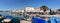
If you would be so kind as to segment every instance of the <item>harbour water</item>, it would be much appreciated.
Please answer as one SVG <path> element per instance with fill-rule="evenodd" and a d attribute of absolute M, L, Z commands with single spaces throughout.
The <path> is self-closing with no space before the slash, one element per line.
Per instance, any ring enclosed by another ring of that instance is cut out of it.
<path fill-rule="evenodd" d="M 12 22 L 10 23 L 20 23 L 20 15 L 16 14 L 12 14 L 9 12 L 0 12 L 0 15 L 5 16 L 12 16 Z"/>
<path fill-rule="evenodd" d="M 30 17 L 28 16 L 23 15 L 25 16 L 22 15 L 17 14 L 19 13 L 14 13 L 14 14 L 10 12 L 0 12 L 0 15 L 5 16 L 12 16 L 12 22 L 10 23 L 31 23 L 33 21 L 31 21 L 25 20 Z M 59 17 L 59 15 L 40 15 L 38 16 L 45 17 L 50 17 L 54 16 Z M 29 19 L 31 20 L 31 18 Z M 1 22 L 0 21 L 0 23 L 1 23 Z"/>

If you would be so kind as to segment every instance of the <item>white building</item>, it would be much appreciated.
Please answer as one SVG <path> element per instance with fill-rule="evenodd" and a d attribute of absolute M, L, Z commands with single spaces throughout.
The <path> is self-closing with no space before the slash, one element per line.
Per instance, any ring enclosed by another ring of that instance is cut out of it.
<path fill-rule="evenodd" d="M 34 8 L 34 12 L 40 12 L 40 8 Z"/>
<path fill-rule="evenodd" d="M 24 12 L 24 10 L 12 10 L 12 12 Z"/>
<path fill-rule="evenodd" d="M 25 11 L 26 10 L 28 12 L 33 12 L 34 10 L 34 8 L 32 7 L 26 7 Z"/>
<path fill-rule="evenodd" d="M 45 12 L 42 10 L 40 10 L 40 12 Z"/>

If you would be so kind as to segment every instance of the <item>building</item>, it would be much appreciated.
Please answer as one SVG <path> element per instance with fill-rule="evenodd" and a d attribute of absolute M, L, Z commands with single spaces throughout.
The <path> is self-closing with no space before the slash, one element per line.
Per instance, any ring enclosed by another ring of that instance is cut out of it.
<path fill-rule="evenodd" d="M 26 9 L 26 14 L 39 14 L 40 10 L 40 8 L 36 8 L 30 7 L 26 7 L 25 11 Z"/>
<path fill-rule="evenodd" d="M 24 10 L 18 9 L 20 10 L 12 10 L 12 13 L 15 14 L 17 13 L 22 14 L 24 13 Z"/>
<path fill-rule="evenodd" d="M 40 8 L 34 8 L 34 12 L 40 12 Z"/>
<path fill-rule="evenodd" d="M 33 12 L 34 10 L 34 8 L 32 7 L 26 7 L 25 11 L 26 9 L 26 12 Z"/>

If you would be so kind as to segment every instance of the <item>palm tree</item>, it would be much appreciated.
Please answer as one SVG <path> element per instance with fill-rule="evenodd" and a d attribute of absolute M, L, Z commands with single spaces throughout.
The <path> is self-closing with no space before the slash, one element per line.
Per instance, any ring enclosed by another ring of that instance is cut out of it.
<path fill-rule="evenodd" d="M 50 9 L 48 7 L 44 5 L 45 6 L 41 6 L 40 9 L 41 10 L 43 10 L 46 11 Z"/>

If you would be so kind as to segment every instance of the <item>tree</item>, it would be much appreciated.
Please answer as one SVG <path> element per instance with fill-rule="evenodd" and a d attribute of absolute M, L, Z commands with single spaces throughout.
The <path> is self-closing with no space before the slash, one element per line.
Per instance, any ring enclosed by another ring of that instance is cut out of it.
<path fill-rule="evenodd" d="M 48 7 L 44 5 L 45 6 L 41 6 L 40 9 L 40 10 L 44 10 L 45 11 L 50 9 Z"/>

